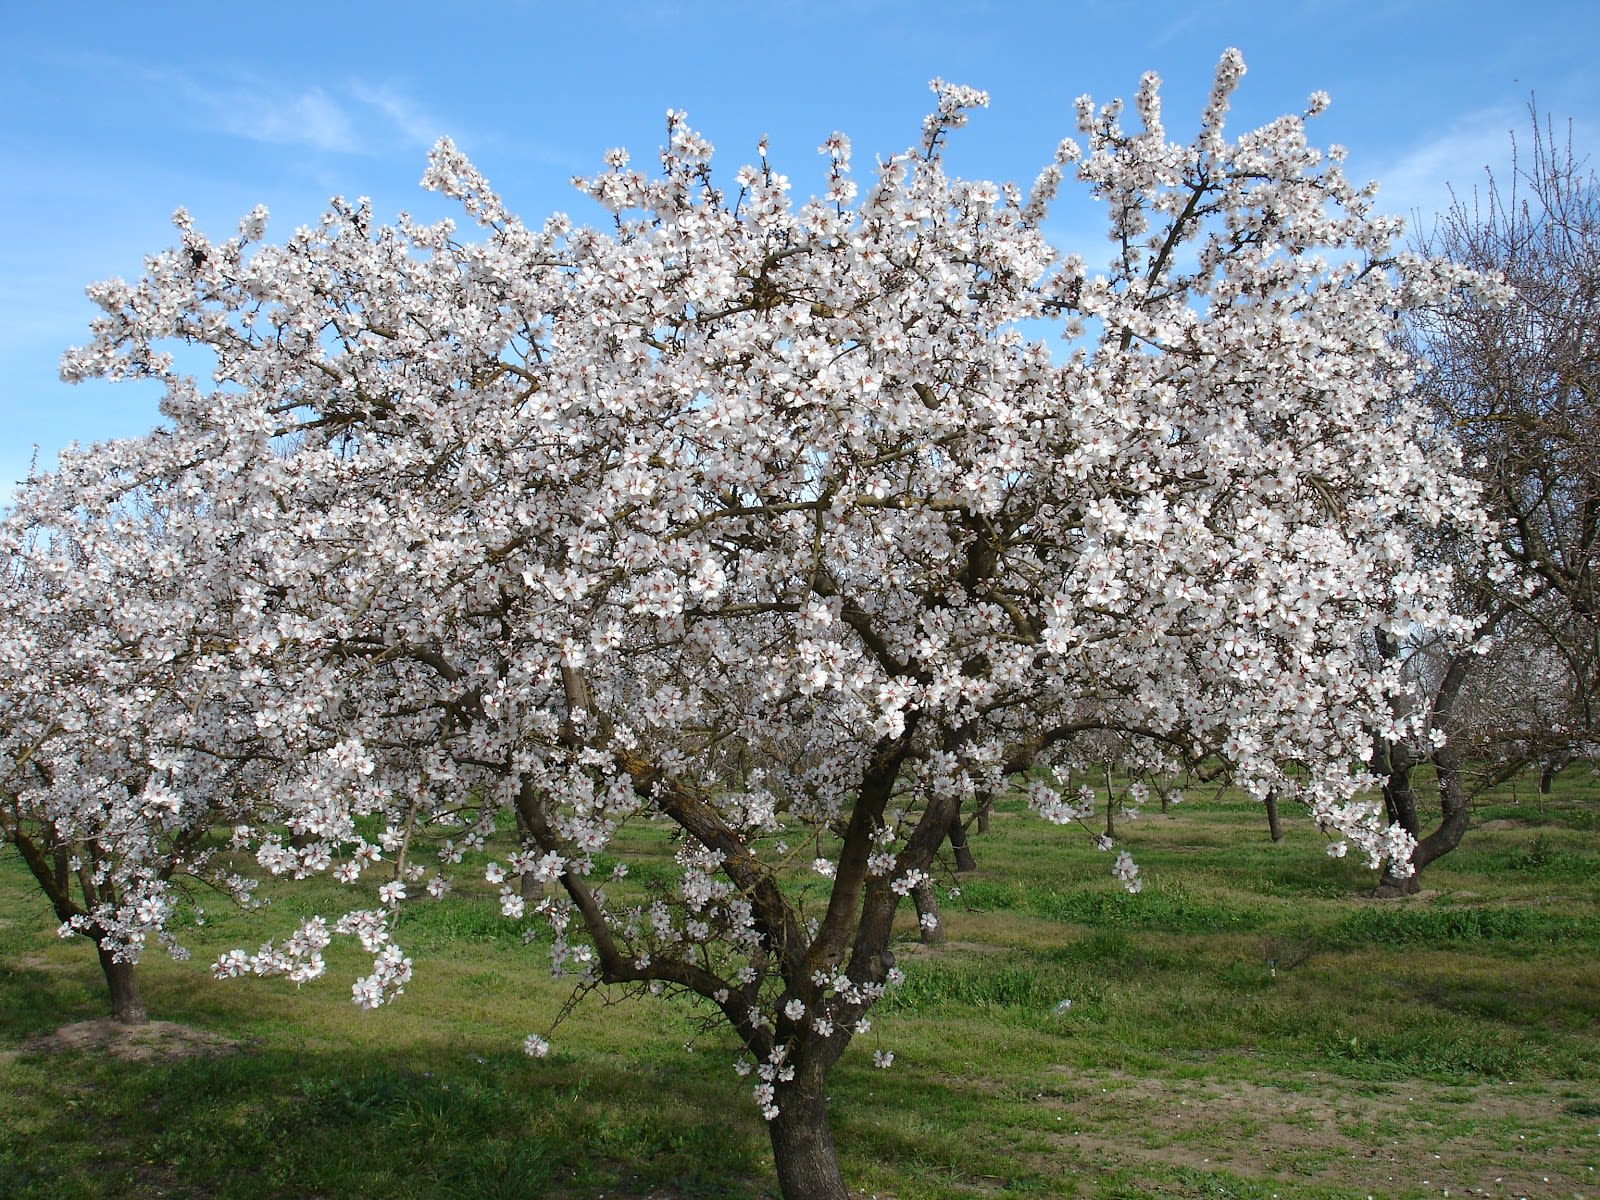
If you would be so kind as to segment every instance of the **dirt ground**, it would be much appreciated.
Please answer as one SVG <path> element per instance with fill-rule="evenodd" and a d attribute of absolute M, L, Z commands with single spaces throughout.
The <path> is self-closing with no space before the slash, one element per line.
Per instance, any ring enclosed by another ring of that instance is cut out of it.
<path fill-rule="evenodd" d="M 99 1019 L 66 1025 L 23 1042 L 20 1047 L 23 1052 L 48 1054 L 72 1051 L 96 1051 L 125 1062 L 170 1062 L 186 1058 L 231 1053 L 239 1049 L 239 1043 L 216 1033 L 170 1022 L 154 1021 L 132 1026 L 120 1024 L 109 1019 Z"/>

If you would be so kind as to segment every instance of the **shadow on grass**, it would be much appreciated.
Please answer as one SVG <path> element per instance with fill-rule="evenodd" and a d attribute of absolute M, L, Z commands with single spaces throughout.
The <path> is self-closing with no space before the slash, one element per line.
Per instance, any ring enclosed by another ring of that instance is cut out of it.
<path fill-rule="evenodd" d="M 734 1107 L 726 1078 L 663 1068 L 627 1068 L 555 1058 L 540 1063 L 506 1053 L 384 1057 L 302 1053 L 275 1046 L 218 1057 L 136 1065 L 82 1053 L 18 1054 L 7 1067 L 19 1086 L 0 1131 L 0 1193 L 17 1200 L 166 1195 L 238 1200 L 288 1196 L 457 1197 L 463 1195 L 757 1197 L 770 1172 L 765 1134 L 754 1118 L 707 1122 L 705 1114 Z"/>
<path fill-rule="evenodd" d="M 0 994 L 5 1000 L 0 1006 L 0 1046 L 17 1043 L 30 1036 L 48 1032 L 65 1023 L 109 1016 L 109 1006 L 103 977 L 89 960 L 85 968 L 62 965 L 53 959 L 36 966 L 25 961 L 0 959 Z M 88 942 L 82 942 L 85 954 L 93 955 Z"/>

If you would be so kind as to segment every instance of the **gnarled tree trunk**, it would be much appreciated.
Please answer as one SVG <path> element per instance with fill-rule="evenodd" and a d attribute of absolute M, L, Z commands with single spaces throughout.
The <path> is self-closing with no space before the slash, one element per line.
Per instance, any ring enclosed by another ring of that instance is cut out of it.
<path fill-rule="evenodd" d="M 1429 835 L 1422 837 L 1411 773 L 1419 761 L 1407 746 L 1387 743 L 1380 746 L 1384 802 L 1391 821 L 1400 825 L 1417 840 L 1410 862 L 1413 871 L 1408 877 L 1396 873 L 1391 865 L 1386 868 L 1374 895 L 1384 897 L 1416 894 L 1420 889 L 1420 874 L 1428 865 L 1458 847 L 1470 823 L 1470 801 L 1461 777 L 1461 757 L 1449 741 L 1431 756 L 1436 768 L 1441 810 L 1441 822 Z M 1441 725 L 1447 725 L 1467 674 L 1470 656 L 1462 653 L 1453 659 L 1434 695 L 1434 719 Z"/>
<path fill-rule="evenodd" d="M 821 1072 L 798 1075 L 791 1083 L 778 1085 L 775 1098 L 779 1114 L 769 1122 L 769 1133 L 783 1200 L 848 1200 L 849 1194 L 840 1169 L 837 1152 L 829 1128 Z"/>

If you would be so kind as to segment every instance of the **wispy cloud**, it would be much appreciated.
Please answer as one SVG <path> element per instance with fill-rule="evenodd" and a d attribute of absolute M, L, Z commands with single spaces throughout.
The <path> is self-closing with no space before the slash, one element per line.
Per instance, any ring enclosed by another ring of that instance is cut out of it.
<path fill-rule="evenodd" d="M 317 86 L 297 93 L 277 93 L 265 88 L 233 88 L 215 91 L 191 82 L 188 89 L 216 128 L 233 135 L 264 143 L 304 146 L 321 152 L 350 153 L 361 149 L 362 141 L 357 132 L 358 121 L 347 106 Z"/>
<path fill-rule="evenodd" d="M 413 98 L 390 86 L 371 86 L 355 82 L 349 86 L 350 95 L 364 110 L 364 115 L 376 116 L 408 142 L 431 144 L 448 131 L 445 122 L 424 108 Z"/>
<path fill-rule="evenodd" d="M 1436 215 L 1450 208 L 1453 195 L 1465 198 L 1486 182 L 1486 168 L 1503 181 L 1508 180 L 1512 159 L 1512 132 L 1526 123 L 1526 116 L 1504 107 L 1476 112 L 1456 121 L 1448 130 L 1428 140 L 1407 147 L 1390 160 L 1380 162 L 1372 175 L 1380 182 L 1379 208 L 1421 222 L 1424 232 Z"/>
<path fill-rule="evenodd" d="M 420 103 L 393 86 L 353 81 L 338 86 L 296 89 L 269 81 L 256 81 L 237 86 L 213 87 L 192 79 L 183 82 L 210 124 L 225 132 L 264 143 L 300 145 L 326 153 L 384 153 L 400 145 L 430 144 L 444 132 L 444 123 L 426 111 Z"/>
<path fill-rule="evenodd" d="M 295 146 L 330 154 L 386 154 L 398 148 L 430 144 L 445 132 L 446 124 L 400 86 L 359 79 L 312 83 L 257 74 L 218 74 L 150 66 L 100 55 L 79 57 L 79 64 L 101 78 L 120 77 L 131 87 L 137 84 L 153 101 L 158 94 L 179 100 L 187 121 L 208 130 L 265 144 Z"/>

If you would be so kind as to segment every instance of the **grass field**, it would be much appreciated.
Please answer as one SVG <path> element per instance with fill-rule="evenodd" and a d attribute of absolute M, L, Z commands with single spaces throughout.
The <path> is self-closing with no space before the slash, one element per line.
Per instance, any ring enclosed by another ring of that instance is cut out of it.
<path fill-rule="evenodd" d="M 1272 845 L 1261 810 L 1244 802 L 1200 799 L 1121 827 L 1147 881 L 1143 894 L 1124 895 L 1109 877 L 1109 857 L 1007 804 L 975 846 L 981 865 L 944 904 L 950 944 L 929 952 L 907 932 L 899 954 L 908 976 L 833 1074 L 832 1107 L 847 1178 L 866 1195 L 911 1200 L 998 1196 L 1283 1198 L 1600 1197 L 1600 780 L 1574 767 L 1549 798 L 1506 790 L 1481 805 L 1464 847 L 1429 870 L 1423 895 L 1394 902 L 1361 898 L 1373 879 L 1355 863 L 1327 858 L 1309 826 Z M 188 937 L 196 958 L 178 965 L 153 952 L 140 970 L 153 1018 L 175 1023 L 143 1047 L 74 1025 L 103 1015 L 102 983 L 86 942 L 61 942 L 14 855 L 0 855 L 0 1198 L 36 1200 L 98 1197 L 358 1197 L 749 1198 L 775 1196 L 764 1127 L 731 1063 L 732 1040 L 666 1003 L 585 1003 L 541 1062 L 519 1052 L 524 1035 L 545 1029 L 569 992 L 549 979 L 544 945 L 527 946 L 487 906 L 459 896 L 414 911 L 400 939 L 418 960 L 417 978 L 397 1005 L 363 1014 L 347 998 L 360 960 L 335 954 L 328 979 L 299 991 L 278 981 L 211 982 L 205 968 L 216 951 L 282 934 L 329 893 L 285 889 L 264 913 L 222 912 Z M 871 1069 L 872 1049 L 895 1050 L 892 1070 Z"/>

